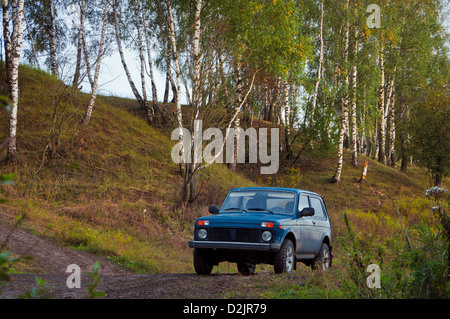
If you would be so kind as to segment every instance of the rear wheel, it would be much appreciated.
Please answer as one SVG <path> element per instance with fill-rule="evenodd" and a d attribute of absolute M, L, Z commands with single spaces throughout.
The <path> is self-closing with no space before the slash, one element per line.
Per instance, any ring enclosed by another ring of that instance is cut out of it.
<path fill-rule="evenodd" d="M 294 270 L 295 264 L 295 255 L 294 246 L 291 240 L 285 239 L 282 244 L 280 250 L 275 254 L 274 263 L 274 269 L 275 273 L 290 273 Z"/>
<path fill-rule="evenodd" d="M 326 243 L 322 243 L 322 245 L 320 249 L 318 254 L 311 264 L 311 268 L 314 270 L 320 269 L 321 270 L 326 270 L 330 268 L 331 266 L 331 254 L 328 246 Z"/>
<path fill-rule="evenodd" d="M 253 275 L 255 271 L 256 265 L 251 263 L 239 262 L 237 264 L 237 268 L 240 274 L 245 275 Z"/>
<path fill-rule="evenodd" d="M 193 257 L 193 261 L 195 270 L 197 274 L 202 275 L 209 275 L 211 272 L 213 268 L 213 263 L 212 263 L 210 254 L 208 251 L 196 248 L 194 248 Z"/>

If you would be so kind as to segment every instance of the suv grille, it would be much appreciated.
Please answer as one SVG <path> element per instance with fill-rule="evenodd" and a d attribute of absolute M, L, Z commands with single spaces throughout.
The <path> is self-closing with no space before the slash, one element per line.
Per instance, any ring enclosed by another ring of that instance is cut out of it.
<path fill-rule="evenodd" d="M 208 240 L 215 241 L 243 242 L 261 242 L 260 229 L 242 228 L 209 228 L 208 232 L 209 232 Z"/>

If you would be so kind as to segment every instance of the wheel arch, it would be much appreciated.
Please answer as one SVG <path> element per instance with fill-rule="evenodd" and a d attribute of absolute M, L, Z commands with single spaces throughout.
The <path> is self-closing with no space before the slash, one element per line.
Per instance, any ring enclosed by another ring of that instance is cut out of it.
<path fill-rule="evenodd" d="M 294 251 L 296 251 L 297 247 L 296 238 L 293 232 L 289 231 L 290 232 L 287 232 L 283 239 L 283 241 L 287 239 L 291 240 L 292 244 L 293 242 L 294 247 Z"/>

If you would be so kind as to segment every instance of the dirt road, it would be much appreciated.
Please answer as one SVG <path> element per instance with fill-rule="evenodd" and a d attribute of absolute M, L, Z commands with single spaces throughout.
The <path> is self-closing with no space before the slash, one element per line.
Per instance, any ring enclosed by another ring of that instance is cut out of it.
<path fill-rule="evenodd" d="M 281 279 L 268 272 L 261 272 L 251 276 L 242 276 L 238 274 L 225 274 L 206 276 L 199 276 L 195 274 L 134 274 L 110 262 L 107 258 L 85 252 L 59 246 L 46 238 L 31 234 L 24 230 L 19 228 L 0 223 L 0 242 L 8 241 L 7 249 L 18 255 L 32 255 L 35 266 L 39 273 L 33 274 L 15 274 L 11 276 L 12 281 L 0 287 L 0 299 L 15 299 L 36 285 L 35 277 L 38 276 L 48 282 L 43 288 L 49 292 L 45 295 L 58 299 L 78 299 L 86 296 L 89 283 L 93 280 L 85 274 L 81 274 L 81 288 L 67 288 L 67 279 L 72 273 L 66 273 L 68 265 L 75 264 L 79 265 L 82 273 L 91 272 L 95 262 L 99 260 L 100 266 L 99 274 L 102 280 L 98 289 L 106 292 L 106 298 L 123 299 L 169 299 L 184 298 L 209 299 L 238 297 L 239 298 L 259 298 L 261 292 L 272 287 L 271 282 Z M 290 282 L 301 284 L 305 277 L 300 274 L 288 277 Z"/>

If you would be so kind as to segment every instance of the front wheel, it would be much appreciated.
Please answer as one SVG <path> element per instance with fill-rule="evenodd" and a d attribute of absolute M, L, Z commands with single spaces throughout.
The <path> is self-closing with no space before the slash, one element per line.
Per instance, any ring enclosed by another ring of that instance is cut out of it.
<path fill-rule="evenodd" d="M 317 256 L 316 257 L 313 261 L 311 265 L 312 270 L 323 269 L 321 270 L 326 270 L 330 268 L 331 266 L 331 254 L 328 246 L 326 243 L 322 243 L 322 245 Z"/>
<path fill-rule="evenodd" d="M 209 275 L 211 272 L 213 268 L 213 263 L 212 263 L 210 254 L 207 251 L 196 248 L 194 248 L 193 257 L 193 261 L 195 270 L 197 274 L 202 275 Z"/>
<path fill-rule="evenodd" d="M 294 246 L 291 240 L 285 239 L 282 244 L 280 250 L 275 254 L 274 263 L 274 269 L 275 273 L 292 273 L 295 266 L 295 253 Z"/>

